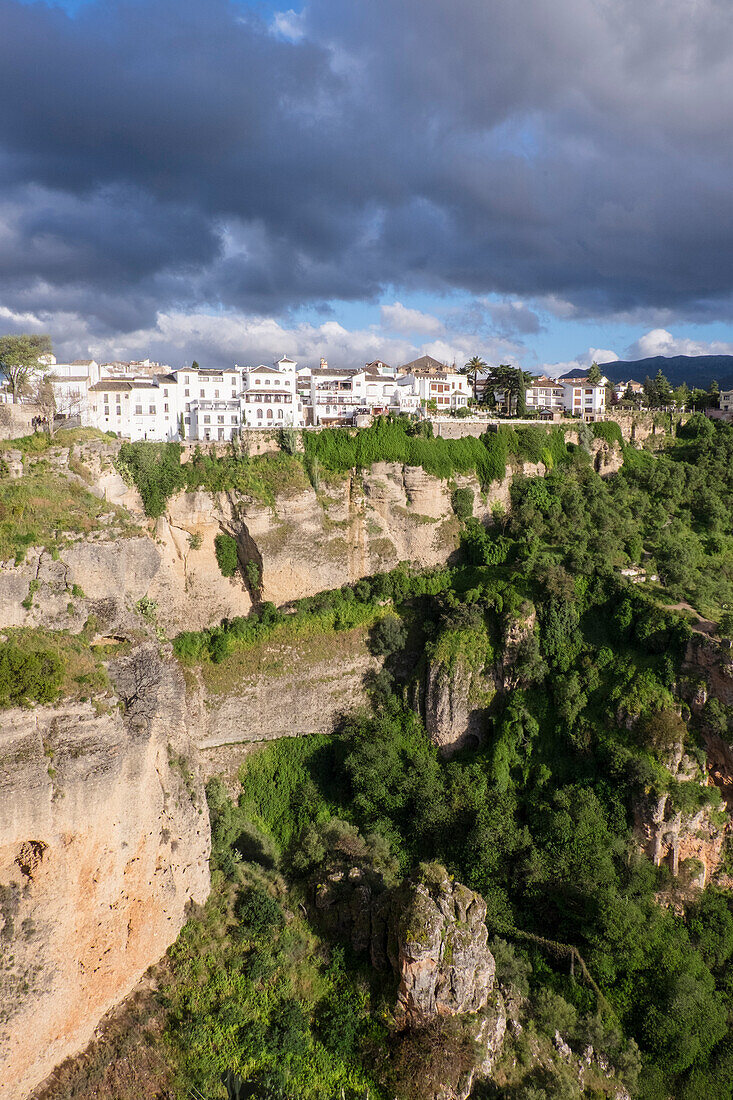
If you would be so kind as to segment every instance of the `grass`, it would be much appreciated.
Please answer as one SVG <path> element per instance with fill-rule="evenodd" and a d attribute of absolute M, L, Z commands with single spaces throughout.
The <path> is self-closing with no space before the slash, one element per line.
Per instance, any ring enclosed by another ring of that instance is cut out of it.
<path fill-rule="evenodd" d="M 41 546 L 53 551 L 69 541 L 71 535 L 87 536 L 100 527 L 99 515 L 114 513 L 120 527 L 128 534 L 137 530 L 124 510 L 96 497 L 77 483 L 50 469 L 45 462 L 38 462 L 19 480 L 0 480 L 0 560 L 14 559 L 19 564 L 31 546 Z"/>
<path fill-rule="evenodd" d="M 207 658 L 201 661 L 202 678 L 208 691 L 215 694 L 225 694 L 244 680 L 270 676 L 275 677 L 328 660 L 342 660 L 351 653 L 365 652 L 366 635 L 370 626 L 386 611 L 382 608 L 372 607 L 364 611 L 362 624 L 345 629 L 335 629 L 331 613 L 327 613 L 309 620 L 295 618 L 277 626 L 264 638 L 239 645 L 219 664 Z"/>
<path fill-rule="evenodd" d="M 101 431 L 95 428 L 78 428 L 74 429 L 62 429 L 58 431 L 52 441 L 46 432 L 36 432 L 26 436 L 0 441 L 0 451 L 9 450 L 19 450 L 25 455 L 31 456 L 44 454 L 50 450 L 67 448 L 73 445 L 94 441 L 115 442 L 116 436 Z"/>

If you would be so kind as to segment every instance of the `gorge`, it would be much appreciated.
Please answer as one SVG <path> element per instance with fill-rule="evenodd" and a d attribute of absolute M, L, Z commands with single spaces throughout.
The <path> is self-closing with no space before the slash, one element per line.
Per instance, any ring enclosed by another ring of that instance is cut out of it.
<path fill-rule="evenodd" d="M 9 446 L 14 463 L 0 486 L 5 491 L 0 523 L 26 488 L 36 536 L 21 549 L 6 534 L 0 575 L 0 630 L 10 660 L 14 647 L 26 655 L 52 654 L 65 666 L 53 699 L 39 699 L 31 684 L 1 714 L 2 1100 L 23 1100 L 62 1059 L 86 1046 L 103 1014 L 132 990 L 215 886 L 207 912 L 218 905 L 262 935 L 260 908 L 294 937 L 311 935 L 367 953 L 395 1027 L 381 1037 L 389 1057 L 379 1072 L 402 1096 L 411 1058 L 427 1043 L 425 1086 L 442 1099 L 490 1094 L 479 1091 L 492 1074 L 499 1089 L 501 1050 L 538 1029 L 528 1072 L 574 1075 L 573 1088 L 645 1096 L 629 1042 L 642 1044 L 643 1082 L 668 1048 L 644 1045 L 608 960 L 573 910 L 556 909 L 559 884 L 572 878 L 565 813 L 591 838 L 578 879 L 590 876 L 587 896 L 625 897 L 620 852 L 633 833 L 635 856 L 660 873 L 654 904 L 672 920 L 686 921 L 713 878 L 725 890 L 732 699 L 726 640 L 702 637 L 698 623 L 714 602 L 705 570 L 721 567 L 729 538 L 722 513 L 717 531 L 695 534 L 698 486 L 680 480 L 689 447 L 698 447 L 705 463 L 731 450 L 724 426 L 715 437 L 677 425 L 678 436 L 652 436 L 646 450 L 632 447 L 619 434 L 552 437 L 542 427 L 506 444 L 506 469 L 495 481 L 458 467 L 446 478 L 422 466 L 378 459 L 363 467 L 314 469 L 305 455 L 231 456 L 251 490 L 217 485 L 221 463 L 210 456 L 209 486 L 171 492 L 157 516 L 146 515 L 145 482 L 118 462 L 119 443 L 94 437 L 38 453 Z M 236 1095 L 236 1080 L 252 1080 L 257 1095 L 295 1095 L 258 1077 L 268 1057 L 236 1058 L 204 1080 L 183 1056 L 182 1080 Z M 565 978 L 542 983 L 552 952 L 539 941 L 579 950 L 593 982 L 573 993 Z M 581 1087 L 573 1051 L 590 1034 L 588 1019 L 611 1002 L 622 1038 L 593 1040 Z M 696 609 L 686 616 L 665 607 L 664 593 L 643 591 L 620 572 L 653 564 L 667 585 L 669 605 L 684 594 Z M 347 1096 L 383 1086 L 334 1053 L 328 1089 L 349 1088 Z M 692 516 L 677 542 L 699 538 L 699 559 L 685 571 L 668 544 L 669 517 L 651 512 L 663 500 L 677 525 Z M 73 523 L 45 516 L 40 485 L 62 484 L 74 500 Z M 720 1042 L 721 999 L 696 972 L 713 1043 Z M 235 541 L 238 568 L 231 578 L 221 575 L 215 541 L 224 535 Z M 358 966 L 329 981 L 329 998 L 358 988 Z M 551 1014 L 566 1021 L 546 1043 L 538 1021 Z M 502 855 L 489 856 L 497 842 L 523 870 L 516 882 Z M 328 1029 L 315 1009 L 315 1037 L 301 1042 L 326 1044 Z M 457 1074 L 451 1075 L 435 1051 L 454 1050 Z M 685 1083 L 695 1071 L 695 1054 L 675 1071 Z M 554 839 L 538 841 L 534 857 L 521 829 Z M 538 922 L 521 916 L 534 897 Z M 651 878 L 638 895 L 650 904 Z"/>

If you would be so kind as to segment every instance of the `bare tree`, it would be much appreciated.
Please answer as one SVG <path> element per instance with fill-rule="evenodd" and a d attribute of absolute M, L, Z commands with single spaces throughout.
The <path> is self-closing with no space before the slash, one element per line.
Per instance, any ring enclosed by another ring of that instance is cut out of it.
<path fill-rule="evenodd" d="M 65 392 L 57 388 L 52 378 L 42 376 L 36 383 L 32 391 L 32 401 L 38 408 L 38 412 L 49 435 L 53 440 L 57 427 L 56 420 L 78 415 L 81 411 L 85 396 L 79 391 L 69 391 Z"/>

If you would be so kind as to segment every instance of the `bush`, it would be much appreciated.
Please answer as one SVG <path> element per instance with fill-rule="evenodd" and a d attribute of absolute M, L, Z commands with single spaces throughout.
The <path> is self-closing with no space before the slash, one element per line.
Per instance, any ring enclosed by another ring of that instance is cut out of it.
<path fill-rule="evenodd" d="M 370 640 L 370 648 L 373 654 L 388 657 L 404 647 L 407 636 L 407 630 L 401 619 L 394 615 L 388 615 L 378 620 L 372 630 Z"/>
<path fill-rule="evenodd" d="M 42 650 L 27 652 L 10 642 L 0 645 L 0 707 L 19 705 L 25 705 L 31 702 L 49 703 L 57 696 L 62 682 L 64 665 L 61 659 L 55 654 Z"/>
<path fill-rule="evenodd" d="M 260 934 L 266 932 L 273 928 L 283 927 L 284 919 L 282 909 L 276 900 L 262 888 L 256 886 L 252 886 L 242 893 L 235 906 L 235 913 L 241 923 L 249 933 Z"/>
<path fill-rule="evenodd" d="M 473 516 L 474 502 L 474 492 L 469 488 L 458 488 L 452 493 L 451 502 L 453 510 L 460 520 L 465 521 Z"/>
<path fill-rule="evenodd" d="M 215 552 L 218 564 L 221 572 L 224 577 L 232 577 L 237 573 L 238 566 L 237 543 L 233 537 L 226 533 L 219 533 L 215 539 Z"/>

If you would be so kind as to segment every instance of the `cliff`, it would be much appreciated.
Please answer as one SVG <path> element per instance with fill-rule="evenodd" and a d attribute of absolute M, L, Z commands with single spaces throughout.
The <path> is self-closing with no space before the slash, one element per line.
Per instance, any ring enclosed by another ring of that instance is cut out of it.
<path fill-rule="evenodd" d="M 0 979 L 0 1098 L 19 1100 L 63 1058 L 88 1043 L 99 1018 L 134 987 L 141 975 L 177 937 L 190 902 L 203 903 L 208 893 L 209 832 L 202 784 L 187 760 L 190 754 L 182 678 L 176 666 L 159 658 L 156 647 L 149 645 L 112 664 L 111 672 L 124 707 L 101 713 L 90 703 L 3 712 L 0 734 L 0 942 L 3 946 Z"/>

